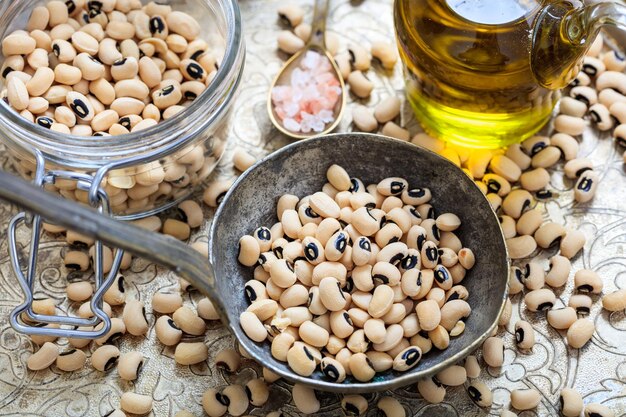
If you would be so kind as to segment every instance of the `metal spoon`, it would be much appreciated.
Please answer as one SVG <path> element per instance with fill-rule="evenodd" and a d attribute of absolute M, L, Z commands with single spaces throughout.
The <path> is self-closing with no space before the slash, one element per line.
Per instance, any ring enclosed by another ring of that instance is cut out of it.
<path fill-rule="evenodd" d="M 314 4 L 314 14 L 310 38 L 305 47 L 290 58 L 281 69 L 273 81 L 268 95 L 267 106 L 270 119 L 275 127 L 284 134 L 295 139 L 305 139 L 314 136 L 326 134 L 334 130 L 339 123 L 342 117 L 346 102 L 346 94 L 344 82 L 339 69 L 336 64 L 334 59 L 326 47 L 325 40 L 325 31 L 329 0 L 316 0 Z M 334 121 L 327 124 L 322 132 L 318 132 L 312 131 L 308 133 L 298 132 L 291 131 L 285 128 L 281 120 L 276 113 L 272 101 L 272 90 L 276 86 L 289 84 L 290 77 L 294 69 L 299 67 L 301 61 L 307 52 L 312 50 L 319 53 L 327 59 L 328 59 L 340 84 L 341 90 L 341 95 L 334 109 Z"/>

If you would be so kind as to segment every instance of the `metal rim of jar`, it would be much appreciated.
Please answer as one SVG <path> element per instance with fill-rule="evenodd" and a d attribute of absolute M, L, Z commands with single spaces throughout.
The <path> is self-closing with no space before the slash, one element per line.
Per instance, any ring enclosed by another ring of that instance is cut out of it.
<path fill-rule="evenodd" d="M 95 140 L 78 136 L 63 134 L 43 128 L 24 119 L 4 101 L 0 104 L 0 127 L 3 131 L 1 138 L 6 145 L 21 148 L 36 148 L 42 152 L 47 161 L 63 166 L 81 169 L 96 169 L 115 162 L 116 167 L 132 166 L 147 160 L 156 160 L 190 144 L 208 127 L 217 124 L 230 107 L 242 77 L 245 58 L 245 48 L 243 38 L 240 10 L 236 0 L 215 0 L 219 7 L 215 8 L 210 0 L 196 0 L 201 4 L 215 13 L 217 22 L 223 23 L 225 31 L 225 55 L 213 82 L 188 108 L 169 119 L 142 131 L 112 137 L 100 137 Z M 5 19 L 20 21 L 14 17 L 23 11 L 23 2 L 6 2 L 7 7 L 1 7 L 0 27 L 9 28 Z M 4 37 L 9 30 L 0 35 Z"/>

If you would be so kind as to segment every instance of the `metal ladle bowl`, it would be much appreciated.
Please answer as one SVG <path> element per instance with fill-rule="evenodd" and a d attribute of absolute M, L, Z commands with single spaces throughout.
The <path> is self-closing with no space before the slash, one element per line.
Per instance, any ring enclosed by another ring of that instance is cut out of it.
<path fill-rule="evenodd" d="M 293 382 L 303 383 L 319 390 L 346 393 L 361 393 L 386 390 L 408 385 L 442 370 L 467 356 L 485 340 L 496 326 L 506 300 L 509 263 L 507 251 L 498 220 L 487 200 L 469 177 L 447 160 L 431 152 L 410 144 L 376 135 L 348 133 L 318 137 L 288 145 L 259 162 L 240 177 L 225 197 L 213 222 L 210 239 L 210 262 L 184 244 L 172 238 L 133 227 L 98 214 L 93 210 L 59 198 L 5 173 L 0 173 L 0 197 L 22 206 L 29 211 L 41 214 L 43 218 L 170 268 L 212 299 L 223 321 L 250 356 L 263 366 Z M 470 294 L 468 301 L 473 310 L 461 335 L 451 339 L 449 347 L 442 351 L 433 350 L 424 356 L 417 366 L 406 372 L 389 371 L 377 374 L 374 380 L 363 384 L 350 377 L 342 383 L 331 383 L 317 370 L 310 378 L 296 375 L 285 363 L 275 360 L 271 355 L 269 342 L 255 343 L 246 336 L 239 324 L 239 315 L 248 307 L 243 290 L 245 282 L 252 278 L 252 268 L 243 267 L 237 262 L 238 242 L 241 236 L 248 234 L 261 225 L 270 226 L 276 222 L 276 200 L 286 192 L 301 197 L 319 191 L 326 181 L 326 170 L 333 163 L 343 165 L 352 176 L 360 179 L 367 185 L 391 176 L 403 177 L 414 187 L 429 187 L 433 193 L 432 204 L 437 213 L 452 212 L 461 217 L 462 225 L 457 234 L 465 246 L 474 250 L 476 264 L 463 281 Z"/>

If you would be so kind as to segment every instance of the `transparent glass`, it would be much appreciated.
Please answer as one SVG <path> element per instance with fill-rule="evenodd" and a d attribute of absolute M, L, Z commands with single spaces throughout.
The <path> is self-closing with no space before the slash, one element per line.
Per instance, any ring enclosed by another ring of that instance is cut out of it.
<path fill-rule="evenodd" d="M 626 22 L 626 7 L 612 2 L 584 5 L 576 0 L 396 0 L 394 8 L 395 25 L 400 53 L 404 66 L 408 98 L 418 118 L 428 133 L 458 145 L 479 148 L 496 148 L 523 140 L 540 130 L 550 118 L 559 95 L 556 90 L 568 84 L 577 74 L 581 67 L 581 60 L 603 25 L 624 26 Z"/>
<path fill-rule="evenodd" d="M 35 163 L 28 149 L 34 148 L 41 151 L 47 162 L 46 168 L 94 173 L 105 166 L 111 169 L 103 183 L 111 201 L 113 213 L 120 218 L 135 218 L 147 216 L 166 209 L 187 197 L 208 178 L 219 161 L 225 149 L 232 104 L 242 76 L 245 56 L 239 9 L 236 0 L 176 0 L 168 2 L 174 9 L 187 12 L 198 20 L 202 28 L 201 38 L 207 41 L 212 48 L 220 48 L 224 53 L 216 75 L 210 86 L 183 111 L 173 117 L 145 130 L 124 135 L 89 138 L 58 133 L 29 122 L 9 107 L 4 100 L 0 102 L 0 138 L 9 151 L 18 172 L 26 178 L 33 178 Z M 28 0 L 0 2 L 0 39 L 15 30 L 25 28 L 31 10 L 46 1 Z M 87 195 L 72 184 L 61 184 L 50 188 L 71 199 L 87 203 Z"/>

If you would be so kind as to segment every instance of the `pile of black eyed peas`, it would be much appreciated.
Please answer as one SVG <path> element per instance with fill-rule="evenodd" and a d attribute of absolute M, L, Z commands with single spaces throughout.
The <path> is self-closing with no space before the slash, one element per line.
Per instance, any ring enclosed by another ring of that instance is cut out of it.
<path fill-rule="evenodd" d="M 319 367 L 326 379 L 342 383 L 349 374 L 362 383 L 370 381 L 376 373 L 389 370 L 406 371 L 415 366 L 424 354 L 433 349 L 447 349 L 451 337 L 461 335 L 472 309 L 466 301 L 469 294 L 462 281 L 475 262 L 472 250 L 464 247 L 454 232 L 462 225 L 456 214 L 444 213 L 434 218 L 430 189 L 411 188 L 403 178 L 388 178 L 366 187 L 359 179 L 353 178 L 340 166 L 332 165 L 327 172 L 328 181 L 321 191 L 308 196 L 283 195 L 277 202 L 278 222 L 270 228 L 261 227 L 240 239 L 238 260 L 242 265 L 255 267 L 254 278 L 246 283 L 245 293 L 250 306 L 241 314 L 240 323 L 247 335 L 256 342 L 271 341 L 271 354 L 278 360 L 286 362 L 298 375 L 309 376 Z"/>
<path fill-rule="evenodd" d="M 603 279 L 597 273 L 584 269 L 572 272 L 571 260 L 585 244 L 585 237 L 580 232 L 552 222 L 545 223 L 539 210 L 534 208 L 536 201 L 550 198 L 548 169 L 563 159 L 565 175 L 575 183 L 573 198 L 582 203 L 592 199 L 599 181 L 589 160 L 578 158 L 578 136 L 587 124 L 586 115 L 601 130 L 611 130 L 618 146 L 626 144 L 626 80 L 623 72 L 626 64 L 622 56 L 612 51 L 604 52 L 600 37 L 595 43 L 577 80 L 561 103 L 561 114 L 555 124 L 557 131 L 550 137 L 535 137 L 502 151 L 471 151 L 448 147 L 443 142 L 423 134 L 414 135 L 410 141 L 439 153 L 453 161 L 474 179 L 498 213 L 510 252 L 515 259 L 510 282 L 511 296 L 525 291 L 524 304 L 529 311 L 545 312 L 548 324 L 563 333 L 572 349 L 584 347 L 594 332 L 593 322 L 585 317 L 599 296 L 604 309 L 611 312 L 626 310 L 626 289 L 603 294 Z M 124 278 L 120 275 L 106 296 L 105 310 L 111 317 L 124 306 L 119 317 L 113 317 L 113 330 L 97 341 L 89 359 L 88 340 L 70 339 L 73 349 L 60 353 L 55 341 L 34 336 L 31 340 L 39 347 L 27 362 L 29 369 L 38 370 L 52 366 L 69 373 L 89 363 L 102 373 L 117 367 L 120 378 L 131 381 L 139 377 L 143 360 L 139 352 L 121 352 L 113 343 L 124 334 L 145 334 L 148 330 L 141 302 L 125 299 Z M 163 345 L 176 347 L 174 360 L 181 366 L 207 361 L 208 353 L 205 343 L 181 343 L 183 335 L 204 334 L 204 320 L 219 320 L 210 300 L 203 298 L 194 309 L 185 305 L 179 292 L 153 294 L 151 310 L 159 315 L 154 326 L 157 338 Z M 464 361 L 417 383 L 417 390 L 426 402 L 437 403 L 444 401 L 447 386 L 465 385 L 469 398 L 482 408 L 493 404 L 493 394 L 480 378 L 484 378 L 483 368 L 504 366 L 503 340 L 494 333 L 483 345 L 481 354 L 467 357 Z M 206 390 L 202 398 L 203 407 L 208 416 L 243 415 L 250 405 L 262 407 L 269 398 L 268 385 L 280 378 L 264 367 L 262 377 L 251 379 L 246 384 Z M 355 95 L 369 96 L 370 87 L 361 79 L 373 55 L 387 68 L 395 66 L 395 49 L 372 43 L 372 50 L 357 45 L 336 58 L 345 80 L 352 72 L 360 71 L 349 84 Z M 410 140 L 409 132 L 394 123 L 400 113 L 401 101 L 390 96 L 372 110 L 360 105 L 353 112 L 354 125 L 357 130 L 372 131 L 384 123 L 383 133 L 401 140 Z M 180 239 L 188 239 L 190 230 L 204 220 L 193 205 L 188 202 L 179 208 L 187 213 L 165 221 L 152 217 L 135 222 L 146 229 L 167 233 Z M 561 391 L 561 412 L 564 416 L 613 417 L 613 411 L 601 404 L 584 404 L 581 394 L 574 389 L 566 388 Z M 65 257 L 66 267 L 77 274 L 90 268 L 90 256 L 84 252 L 94 243 L 68 230 L 65 238 L 71 246 Z M 152 409 L 152 396 L 128 392 L 122 395 L 119 407 L 110 416 L 123 417 L 125 412 L 144 415 Z M 67 288 L 68 299 L 78 303 L 77 316 L 92 316 L 88 301 L 93 290 L 88 283 L 72 279 Z M 293 390 L 293 402 L 302 413 L 314 413 L 321 407 L 313 389 L 296 383 Z M 304 13 L 295 6 L 284 6 L 278 14 L 289 22 L 301 42 L 309 38 L 310 26 L 302 22 Z M 536 332 L 529 322 L 519 321 L 512 326 L 517 348 L 532 355 Z M 522 389 L 511 392 L 511 407 L 519 411 L 536 408 L 542 397 L 535 389 Z M 237 372 L 245 352 L 226 348 L 217 354 L 214 362 L 228 372 Z M 368 400 L 359 394 L 342 396 L 341 407 L 347 415 L 364 415 L 368 409 Z M 204 191 L 204 203 L 215 208 L 233 183 L 229 181 L 215 181 Z M 286 321 L 276 320 L 266 337 L 278 339 L 276 353 L 284 355 L 284 346 L 301 335 L 286 330 L 284 336 L 275 333 Z M 384 395 L 376 405 L 388 417 L 405 417 L 405 408 L 395 399 Z M 564 287 L 573 276 L 575 290 L 564 308 L 555 308 L 556 298 L 552 289 Z M 237 170 L 244 171 L 255 162 L 254 156 L 239 148 L 233 159 Z M 280 49 L 293 54 L 303 45 L 285 32 L 279 38 Z M 559 253 L 551 258 L 548 266 L 533 258 L 536 250 L 559 247 Z M 35 300 L 34 311 L 43 314 L 53 314 L 56 308 L 52 299 Z M 250 312 L 255 316 L 274 309 L 266 300 Z M 508 302 L 499 326 L 509 326 L 512 304 Z M 425 337 L 415 344 L 421 349 L 439 342 L 437 338 Z M 327 39 L 329 49 L 339 51 L 339 39 L 329 32 Z M 251 282 L 245 290 L 248 298 L 262 287 Z M 334 378 L 333 363 L 328 358 L 325 363 L 327 377 Z M 205 254 L 208 250 L 207 243 L 194 243 L 191 247 Z M 269 277 L 263 266 L 256 268 L 255 278 Z M 116 0 L 120 7 L 134 7 L 134 0 Z M 105 248 L 104 261 L 110 265 L 114 253 Z M 283 298 L 305 294 L 297 287 Z M 44 228 L 52 234 L 64 231 L 47 224 Z M 126 254 L 121 268 L 129 268 L 132 258 Z M 328 322 L 312 323 L 320 327 L 327 326 L 332 330 L 330 316 Z M 189 290 L 189 284 L 180 279 L 181 292 Z M 192 417 L 188 411 L 179 411 L 175 417 Z M 316 307 L 323 305 L 318 285 Z M 502 410 L 500 416 L 516 416 L 513 411 Z M 451 259 L 455 255 L 445 250 L 441 258 Z M 267 417 L 281 417 L 281 411 L 272 411 Z M 33 38 L 40 43 L 42 34 L 36 32 Z M 283 256 L 293 256 L 289 250 L 283 247 Z M 314 356 L 317 366 L 322 366 L 322 358 Z M 84 1 L 67 2 L 84 7 Z M 4 65 L 2 77 L 11 71 Z M 293 318 L 299 318 L 300 310 L 294 310 Z M 46 13 L 38 8 L 37 19 Z M 306 325 L 303 333 L 310 332 L 312 326 Z M 261 240 L 267 230 L 259 229 Z M 428 221 L 428 213 L 418 214 Z M 456 255 L 459 260 L 464 257 L 459 250 Z M 376 360 L 384 356 L 370 353 Z M 61 109 L 61 116 L 70 114 Z"/>
<path fill-rule="evenodd" d="M 104 0 L 100 1 L 72 0 L 65 2 L 55 0 L 34 8 L 25 30 L 16 30 L 2 39 L 2 52 L 5 58 L 1 73 L 6 82 L 2 95 L 21 116 L 43 127 L 63 133 L 84 136 L 100 136 L 119 135 L 148 128 L 177 114 L 202 93 L 214 78 L 221 56 L 200 38 L 200 25 L 193 17 L 170 6 L 151 2 L 143 6 L 140 0 Z"/>

